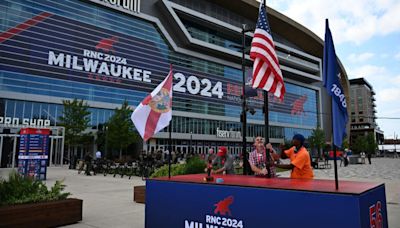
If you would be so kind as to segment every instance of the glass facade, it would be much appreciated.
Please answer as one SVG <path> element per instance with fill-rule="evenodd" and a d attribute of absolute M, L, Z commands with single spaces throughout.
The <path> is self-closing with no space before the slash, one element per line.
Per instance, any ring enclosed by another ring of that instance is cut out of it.
<path fill-rule="evenodd" d="M 210 115 L 220 117 L 239 117 L 241 112 L 240 99 L 242 72 L 238 69 L 174 52 L 155 24 L 144 20 L 95 5 L 87 1 L 68 0 L 60 1 L 32 0 L 2 0 L 0 4 L 0 30 L 6 39 L 0 40 L 0 92 L 41 95 L 65 99 L 79 98 L 88 101 L 121 104 L 126 99 L 130 105 L 138 105 L 147 94 L 166 77 L 170 62 L 175 67 L 173 110 Z M 286 95 L 283 101 L 270 97 L 269 112 L 270 122 L 278 126 L 271 126 L 270 135 L 274 138 L 290 138 L 295 133 L 303 133 L 306 137 L 318 124 L 318 91 L 291 83 L 286 83 Z M 55 126 L 62 111 L 62 105 L 49 103 L 4 99 L 1 104 L 5 116 L 23 118 L 36 118 L 49 119 Z M 240 131 L 241 123 L 206 119 L 199 119 L 175 116 L 173 132 L 212 135 L 216 135 L 216 129 Z M 212 32 L 186 21 L 193 36 L 201 40 L 205 36 L 222 46 L 231 48 L 237 41 Z M 93 128 L 108 121 L 114 111 L 109 109 L 91 108 L 90 124 Z M 249 99 L 249 105 L 255 109 L 256 113 L 247 117 L 251 120 L 263 120 L 262 105 L 262 96 Z M 249 124 L 247 131 L 248 136 L 263 135 L 263 125 Z M 296 125 L 299 128 L 288 128 L 280 125 Z"/>
<path fill-rule="evenodd" d="M 43 119 L 50 120 L 51 126 L 57 126 L 60 122 L 60 118 L 63 114 L 63 105 L 59 104 L 53 104 L 37 102 L 31 102 L 27 101 L 15 100 L 3 99 L 5 106 L 4 115 L 12 118 L 19 118 L 19 124 L 22 124 L 22 120 L 25 118 L 30 119 Z M 106 123 L 114 113 L 114 110 L 97 108 L 89 108 L 90 112 L 90 121 L 89 123 L 92 127 L 94 129 L 100 124 Z"/>

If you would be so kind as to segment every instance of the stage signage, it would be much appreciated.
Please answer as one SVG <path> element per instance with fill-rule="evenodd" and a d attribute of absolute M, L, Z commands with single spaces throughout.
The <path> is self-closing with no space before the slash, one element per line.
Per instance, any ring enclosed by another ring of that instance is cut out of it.
<path fill-rule="evenodd" d="M 304 189 L 300 190 L 278 189 L 262 187 L 251 187 L 244 185 L 212 184 L 156 180 L 147 180 L 146 189 L 145 228 L 172 227 L 195 228 L 237 228 L 270 227 L 290 228 L 294 227 L 325 228 L 362 228 L 366 227 L 383 228 L 388 228 L 385 195 L 385 189 L 383 185 L 370 189 L 363 193 L 336 194 L 331 192 L 316 192 Z M 278 210 L 287 200 L 296 205 L 297 211 L 282 214 L 282 210 Z M 325 216 L 333 211 L 341 211 L 341 216 L 328 221 Z M 174 211 L 174 216 L 164 212 L 167 210 Z M 314 185 L 309 183 L 304 183 L 303 187 Z M 243 179 L 244 183 L 248 183 L 249 179 Z M 171 197 L 171 195 L 179 195 L 179 197 Z"/>
<path fill-rule="evenodd" d="M 20 136 L 20 142 L 18 160 L 18 172 L 22 175 L 27 177 L 31 177 L 40 180 L 46 180 L 47 171 L 48 155 L 48 151 L 49 135 L 50 131 L 47 129 L 43 129 L 25 128 L 21 129 Z"/>

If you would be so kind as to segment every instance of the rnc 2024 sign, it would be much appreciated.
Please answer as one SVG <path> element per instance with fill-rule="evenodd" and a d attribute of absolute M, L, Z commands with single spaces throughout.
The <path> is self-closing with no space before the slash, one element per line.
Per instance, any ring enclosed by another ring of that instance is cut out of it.
<path fill-rule="evenodd" d="M 0 51 L 5 54 L 0 56 L 0 70 L 23 73 L 67 80 L 71 80 L 123 88 L 136 91 L 149 92 L 165 78 L 169 68 L 169 50 L 164 50 L 156 43 L 149 40 L 113 31 L 89 24 L 46 12 L 43 12 L 2 33 L 7 35 L 1 41 Z M 206 101 L 236 105 L 240 104 L 241 88 L 241 83 L 219 76 L 196 71 L 176 64 L 174 68 L 174 95 L 181 98 Z M 284 101 L 270 99 L 270 111 L 285 112 L 295 115 L 302 115 L 303 107 L 307 101 L 307 97 L 296 94 L 287 93 Z M 257 96 L 249 100 L 250 106 L 261 107 L 264 102 L 260 91 Z"/>

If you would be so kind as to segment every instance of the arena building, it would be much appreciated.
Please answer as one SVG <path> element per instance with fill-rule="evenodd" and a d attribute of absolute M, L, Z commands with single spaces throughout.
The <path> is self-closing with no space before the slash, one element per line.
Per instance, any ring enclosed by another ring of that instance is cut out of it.
<path fill-rule="evenodd" d="M 90 107 L 90 131 L 94 132 L 112 116 L 115 108 L 127 100 L 133 109 L 167 74 L 171 63 L 174 69 L 173 130 L 173 150 L 184 152 L 191 150 L 201 153 L 221 145 L 228 146 L 231 153 L 238 155 L 241 151 L 241 90 L 242 76 L 241 63 L 242 23 L 252 28 L 257 21 L 259 3 L 254 0 L 202 0 L 69 0 L 57 1 L 35 0 L 2 0 L 0 4 L 0 141 L 0 156 L 3 167 L 12 163 L 18 148 L 19 129 L 28 126 L 53 128 L 51 139 L 52 163 L 60 163 L 64 156 L 63 128 L 59 127 L 59 118 L 63 113 L 62 100 L 77 98 L 85 100 Z M 268 7 L 268 16 L 286 86 L 286 94 L 283 101 L 270 97 L 269 101 L 270 141 L 277 144 L 289 139 L 296 133 L 301 133 L 307 137 L 318 126 L 324 129 L 329 139 L 331 129 L 330 100 L 322 86 L 322 67 L 323 41 L 305 27 Z M 249 145 L 255 135 L 263 135 L 264 119 L 262 111 L 263 101 L 262 92 L 258 90 L 258 96 L 249 99 L 248 105 L 254 112 L 248 114 L 247 134 Z M 168 133 L 166 129 L 139 147 L 150 151 L 166 148 Z M 348 94 L 348 82 L 345 70 L 341 67 L 342 84 Z M 246 47 L 250 46 L 252 33 L 246 34 Z M 248 72 L 251 72 L 252 63 L 246 54 Z M 93 145 L 86 150 L 96 151 L 95 139 Z M 81 157 L 82 148 L 78 148 Z"/>

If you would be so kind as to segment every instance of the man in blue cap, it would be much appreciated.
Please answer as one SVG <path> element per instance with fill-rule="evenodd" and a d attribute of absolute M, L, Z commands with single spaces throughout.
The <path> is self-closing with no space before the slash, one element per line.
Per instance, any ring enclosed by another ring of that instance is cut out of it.
<path fill-rule="evenodd" d="M 289 158 L 291 162 L 290 164 L 277 164 L 276 167 L 286 169 L 290 169 L 292 170 L 291 174 L 291 178 L 312 179 L 314 175 L 312 169 L 310 156 L 308 152 L 304 146 L 304 142 L 305 140 L 304 136 L 300 134 L 297 134 L 293 136 L 292 144 L 294 145 L 290 149 L 286 150 L 281 153 L 281 158 L 284 159 Z M 267 144 L 267 148 L 275 152 L 271 144 Z"/>

